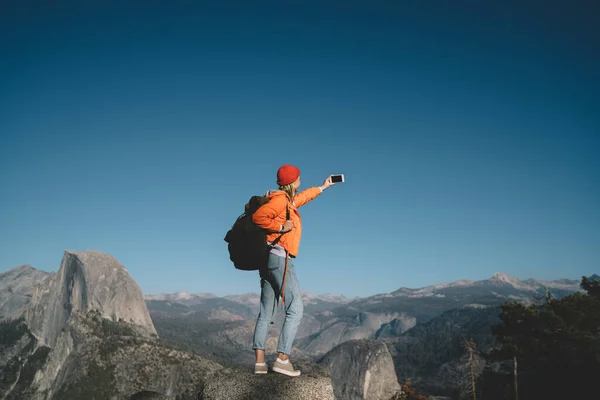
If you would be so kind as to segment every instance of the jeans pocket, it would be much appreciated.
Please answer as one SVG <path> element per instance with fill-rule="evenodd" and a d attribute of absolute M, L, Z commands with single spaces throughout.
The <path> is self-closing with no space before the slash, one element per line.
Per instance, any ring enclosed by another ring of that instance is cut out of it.
<path fill-rule="evenodd" d="M 285 263 L 285 257 L 281 257 L 277 255 L 271 253 L 268 260 L 267 267 L 270 271 L 274 271 L 279 269 L 283 270 Z"/>
<path fill-rule="evenodd" d="M 279 264 L 278 257 L 270 253 L 267 264 L 267 269 L 271 271 L 277 270 L 279 268 Z"/>

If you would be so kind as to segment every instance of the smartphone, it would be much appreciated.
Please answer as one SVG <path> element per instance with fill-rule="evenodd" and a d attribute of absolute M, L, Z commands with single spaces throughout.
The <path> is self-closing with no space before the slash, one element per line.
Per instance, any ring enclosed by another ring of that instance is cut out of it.
<path fill-rule="evenodd" d="M 344 182 L 344 174 L 335 174 L 331 176 L 331 182 L 334 183 L 340 183 Z"/>

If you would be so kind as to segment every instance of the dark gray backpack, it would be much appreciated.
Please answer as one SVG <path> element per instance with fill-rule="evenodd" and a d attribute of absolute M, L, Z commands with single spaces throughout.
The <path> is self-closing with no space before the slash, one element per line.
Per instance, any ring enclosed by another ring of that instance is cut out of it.
<path fill-rule="evenodd" d="M 252 196 L 249 201 L 245 206 L 245 212 L 240 215 L 226 235 L 224 239 L 228 244 L 228 250 L 230 258 L 236 269 L 249 271 L 260 270 L 266 267 L 271 246 L 277 244 L 281 238 L 282 234 L 269 246 L 266 240 L 266 231 L 255 224 L 252 220 L 252 215 L 257 211 L 259 207 L 269 202 L 268 198 L 264 196 Z M 286 219 L 289 219 L 289 208 L 286 211 Z"/>

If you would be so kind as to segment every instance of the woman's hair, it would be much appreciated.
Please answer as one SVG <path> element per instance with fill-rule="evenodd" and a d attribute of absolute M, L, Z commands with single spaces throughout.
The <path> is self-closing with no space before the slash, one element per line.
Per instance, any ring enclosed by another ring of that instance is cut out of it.
<path fill-rule="evenodd" d="M 279 190 L 281 190 L 288 194 L 288 195 L 292 201 L 293 201 L 296 194 L 297 190 L 292 183 L 289 184 L 285 185 L 279 187 Z"/>

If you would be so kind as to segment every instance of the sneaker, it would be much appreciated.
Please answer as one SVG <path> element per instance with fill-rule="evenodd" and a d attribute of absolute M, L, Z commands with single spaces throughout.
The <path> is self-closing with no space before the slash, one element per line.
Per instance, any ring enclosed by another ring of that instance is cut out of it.
<path fill-rule="evenodd" d="M 268 367 L 266 363 L 263 364 L 265 365 L 257 365 L 255 364 L 254 370 L 254 374 L 267 374 L 268 372 Z"/>
<path fill-rule="evenodd" d="M 289 361 L 286 363 L 281 363 L 277 360 L 276 360 L 273 365 L 272 371 L 280 373 L 289 376 L 296 377 L 300 375 L 301 371 L 298 370 L 294 370 L 294 369 L 291 362 Z"/>

